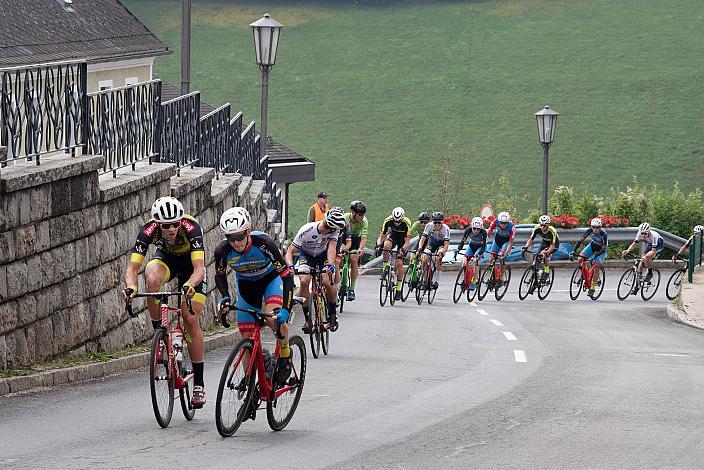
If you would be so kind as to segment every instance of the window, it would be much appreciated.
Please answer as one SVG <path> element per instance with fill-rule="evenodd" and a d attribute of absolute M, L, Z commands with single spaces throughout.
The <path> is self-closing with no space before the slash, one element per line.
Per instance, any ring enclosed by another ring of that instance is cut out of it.
<path fill-rule="evenodd" d="M 112 80 L 102 80 L 98 82 L 98 87 L 99 91 L 101 91 L 113 88 L 113 84 Z"/>
<path fill-rule="evenodd" d="M 125 78 L 125 85 L 127 86 L 131 85 L 135 85 L 140 82 L 139 81 L 138 77 L 129 77 Z"/>

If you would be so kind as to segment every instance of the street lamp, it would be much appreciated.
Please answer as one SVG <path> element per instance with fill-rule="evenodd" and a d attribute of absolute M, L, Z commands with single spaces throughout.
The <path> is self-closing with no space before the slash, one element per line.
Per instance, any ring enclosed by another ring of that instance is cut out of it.
<path fill-rule="evenodd" d="M 547 214 L 548 198 L 548 154 L 549 148 L 554 140 L 556 121 L 559 114 L 547 106 L 543 109 L 535 113 L 538 127 L 539 140 L 543 147 L 544 153 L 543 184 L 543 214 Z"/>
<path fill-rule="evenodd" d="M 267 132 L 268 81 L 269 70 L 275 63 L 280 31 L 283 26 L 275 20 L 267 13 L 259 20 L 249 25 L 253 31 L 257 64 L 259 65 L 262 75 L 261 121 L 260 152 L 262 158 L 266 152 Z"/>

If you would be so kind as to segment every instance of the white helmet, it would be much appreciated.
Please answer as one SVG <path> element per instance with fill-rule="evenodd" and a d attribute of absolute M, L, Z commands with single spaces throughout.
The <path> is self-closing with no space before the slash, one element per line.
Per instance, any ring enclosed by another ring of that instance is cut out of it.
<path fill-rule="evenodd" d="M 474 217 L 471 222 L 471 227 L 474 228 L 483 228 L 484 224 L 483 223 L 483 219 L 480 217 Z"/>
<path fill-rule="evenodd" d="M 504 211 L 505 212 L 500 212 L 498 216 L 498 221 L 501 222 L 509 222 L 510 216 L 510 214 L 509 213 Z"/>
<path fill-rule="evenodd" d="M 346 223 L 343 210 L 340 208 L 336 207 L 327 211 L 325 218 L 325 223 L 328 227 L 341 230 L 345 227 Z"/>
<path fill-rule="evenodd" d="M 548 215 L 543 215 L 539 217 L 539 222 L 541 225 L 545 225 L 550 224 L 551 219 L 550 218 Z"/>
<path fill-rule="evenodd" d="M 248 211 L 242 207 L 234 207 L 225 211 L 220 218 L 220 227 L 225 234 L 232 234 L 242 232 L 250 228 L 251 226 L 251 217 Z"/>
<path fill-rule="evenodd" d="M 175 198 L 170 196 L 158 198 L 153 204 L 151 210 L 151 215 L 154 220 L 160 223 L 168 223 L 180 221 L 184 215 L 184 210 L 183 205 Z"/>
<path fill-rule="evenodd" d="M 401 207 L 397 207 L 393 209 L 392 214 L 394 220 L 398 222 L 399 221 L 400 221 L 404 218 L 405 214 L 405 210 Z"/>
<path fill-rule="evenodd" d="M 599 218 L 593 218 L 591 221 L 590 225 L 595 228 L 598 227 L 602 227 L 603 224 L 601 219 Z"/>
<path fill-rule="evenodd" d="M 644 222 L 639 225 L 639 231 L 642 232 L 646 232 L 650 230 L 651 228 L 650 224 L 646 222 Z"/>
<path fill-rule="evenodd" d="M 700 225 L 696 225 L 693 230 L 694 234 L 699 234 L 703 232 L 704 232 L 704 226 Z"/>

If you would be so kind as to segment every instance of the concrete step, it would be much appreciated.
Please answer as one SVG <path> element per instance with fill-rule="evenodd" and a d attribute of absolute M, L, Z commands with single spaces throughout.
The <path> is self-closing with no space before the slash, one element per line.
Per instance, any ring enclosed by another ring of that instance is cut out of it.
<path fill-rule="evenodd" d="M 253 180 L 252 176 L 242 176 L 237 189 L 238 204 L 243 205 L 241 201 L 248 195 L 249 190 Z"/>
<path fill-rule="evenodd" d="M 248 191 L 249 195 L 249 199 L 251 203 L 253 203 L 258 200 L 262 199 L 264 193 L 266 182 L 263 180 L 252 180 L 251 185 Z"/>

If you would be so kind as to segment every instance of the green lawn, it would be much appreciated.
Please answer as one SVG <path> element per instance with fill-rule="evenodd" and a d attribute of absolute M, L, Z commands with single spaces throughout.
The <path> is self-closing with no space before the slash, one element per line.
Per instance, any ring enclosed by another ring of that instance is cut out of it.
<path fill-rule="evenodd" d="M 606 194 L 611 186 L 626 186 L 636 174 L 642 184 L 681 182 L 684 191 L 700 187 L 704 173 L 704 3 L 699 0 L 644 1 L 640 0 L 508 0 L 435 3 L 398 2 L 379 7 L 338 2 L 237 2 L 200 0 L 193 3 L 193 89 L 201 89 L 204 100 L 214 105 L 229 102 L 249 120 L 259 120 L 260 75 L 254 61 L 252 34 L 248 25 L 267 11 L 284 25 L 277 62 L 270 79 L 269 135 L 316 161 L 316 182 L 291 186 L 292 231 L 301 221 L 319 189 L 331 192 L 331 202 L 343 205 L 358 197 L 369 205 L 372 226 L 377 226 L 394 205 L 403 205 L 413 219 L 420 209 L 432 209 L 437 176 L 432 170 L 451 142 L 454 146 L 454 172 L 466 187 L 455 210 L 475 212 L 485 197 L 473 187 L 485 187 L 505 169 L 516 192 L 529 197 L 518 204 L 523 213 L 536 206 L 542 191 L 542 155 L 533 114 L 546 104 L 561 113 L 551 153 L 551 186 L 568 185 L 579 188 L 583 182 L 596 194 Z M 156 61 L 155 73 L 175 83 L 180 83 L 180 0 L 129 0 L 124 2 L 175 54 Z"/>

